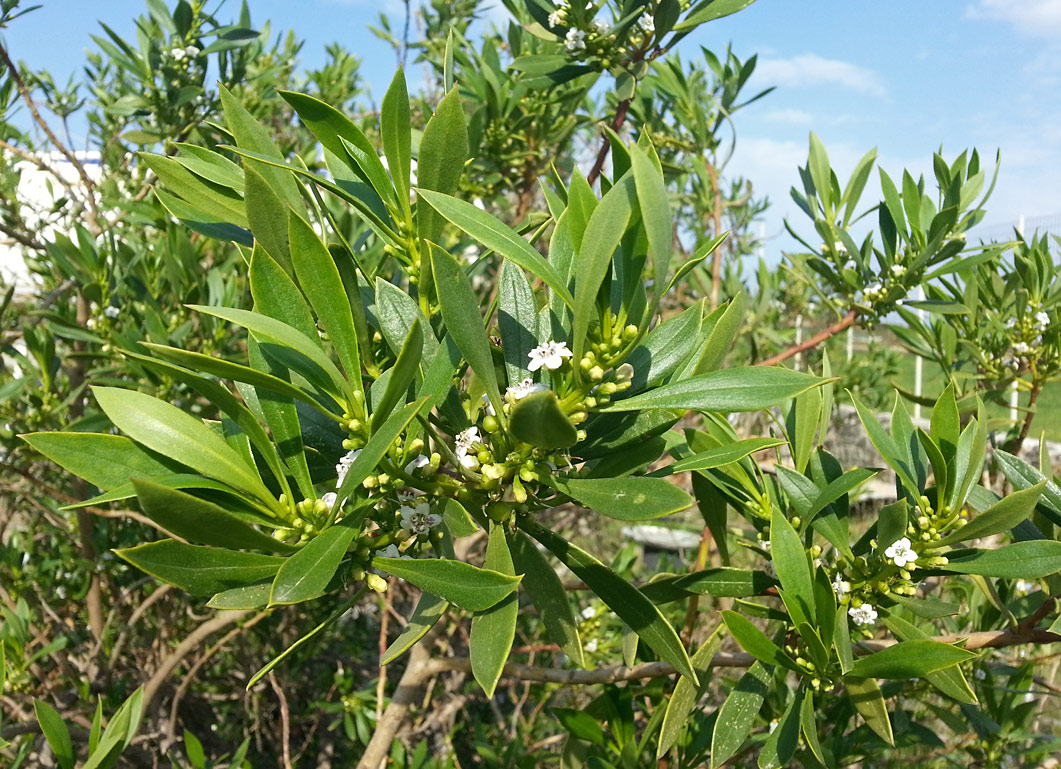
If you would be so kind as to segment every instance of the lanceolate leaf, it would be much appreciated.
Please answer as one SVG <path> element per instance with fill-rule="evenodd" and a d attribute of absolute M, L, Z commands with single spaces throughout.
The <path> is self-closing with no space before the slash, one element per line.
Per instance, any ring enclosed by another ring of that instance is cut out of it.
<path fill-rule="evenodd" d="M 444 194 L 421 188 L 418 195 L 449 221 L 466 232 L 483 245 L 542 279 L 569 307 L 573 307 L 574 301 L 564 282 L 551 265 L 524 239 L 495 217 L 471 204 Z"/>
<path fill-rule="evenodd" d="M 509 431 L 515 439 L 540 448 L 555 449 L 570 447 L 577 442 L 577 431 L 574 425 L 563 412 L 555 394 L 551 391 L 530 394 L 516 402 L 511 412 Z"/>
<path fill-rule="evenodd" d="M 549 635 L 578 667 L 585 667 L 584 653 L 577 627 L 577 621 L 565 588 L 555 570 L 542 553 L 525 533 L 518 531 L 510 538 L 511 552 L 516 570 L 524 575 L 522 585 L 542 620 Z"/>
<path fill-rule="evenodd" d="M 653 265 L 653 278 L 657 304 L 662 294 L 661 289 L 665 284 L 670 261 L 672 241 L 674 237 L 672 216 L 669 204 L 669 195 L 662 175 L 643 150 L 636 146 L 630 148 L 632 170 L 635 182 L 638 204 L 643 222 L 648 238 Z"/>
<path fill-rule="evenodd" d="M 1010 530 L 1031 516 L 1047 483 L 1045 479 L 1035 485 L 1022 490 L 1014 491 L 987 510 L 976 516 L 964 526 L 943 538 L 936 545 L 941 546 L 989 536 Z"/>
<path fill-rule="evenodd" d="M 711 749 L 711 768 L 719 767 L 735 755 L 744 743 L 764 702 L 771 674 L 770 668 L 757 661 L 748 669 L 728 696 L 719 711 L 712 736 Z"/>
<path fill-rule="evenodd" d="M 36 717 L 55 759 L 62 769 L 74 769 L 76 756 L 67 726 L 57 711 L 48 704 L 39 700 L 34 700 L 34 710 Z"/>
<path fill-rule="evenodd" d="M 376 556 L 373 560 L 373 565 L 395 576 L 408 581 L 420 588 L 469 611 L 484 611 L 495 605 L 517 589 L 521 578 L 487 569 L 481 569 L 465 562 L 445 559 L 433 559 L 389 558 Z"/>
<path fill-rule="evenodd" d="M 868 726 L 890 745 L 894 745 L 894 738 L 886 704 L 878 684 L 873 678 L 867 678 L 845 677 L 844 682 L 848 695 Z"/>
<path fill-rule="evenodd" d="M 676 684 L 672 695 L 666 706 L 666 712 L 660 730 L 660 734 L 657 746 L 657 759 L 668 753 L 677 742 L 682 731 L 689 722 L 689 717 L 700 698 L 706 690 L 710 679 L 707 675 L 711 663 L 723 640 L 722 628 L 717 628 L 691 658 L 693 666 L 701 680 L 700 686 L 695 686 L 689 678 L 681 677 Z"/>
<path fill-rule="evenodd" d="M 518 265 L 507 260 L 502 263 L 498 280 L 498 326 L 500 331 L 508 381 L 511 386 L 530 376 L 528 353 L 539 344 L 538 311 L 534 294 L 526 276 Z"/>
<path fill-rule="evenodd" d="M 168 477 L 186 470 L 183 465 L 146 449 L 124 436 L 75 432 L 40 432 L 21 436 L 31 447 L 75 475 L 102 489 L 109 491 L 127 485 L 130 477 L 149 478 Z"/>
<path fill-rule="evenodd" d="M 464 112 L 459 91 L 453 86 L 436 108 L 435 114 L 429 119 L 419 146 L 417 176 L 419 188 L 451 194 L 457 190 L 461 173 L 468 155 L 468 138 Z M 416 210 L 417 234 L 423 241 L 438 242 L 444 220 L 428 205 L 418 205 Z"/>
<path fill-rule="evenodd" d="M 694 376 L 682 381 L 662 386 L 652 391 L 614 402 L 598 410 L 604 412 L 629 411 L 651 409 L 685 409 L 724 412 L 755 411 L 777 405 L 823 383 L 818 377 L 777 367 L 764 366 L 722 370 Z"/>
<path fill-rule="evenodd" d="M 967 550 L 948 555 L 949 563 L 943 566 L 935 567 L 945 571 L 1013 579 L 1039 579 L 1061 571 L 1061 542 L 1049 540 L 1033 540 L 1013 543 L 991 550 Z"/>
<path fill-rule="evenodd" d="M 293 548 L 260 531 L 223 508 L 182 491 L 143 479 L 133 479 L 132 483 L 142 510 L 147 516 L 173 535 L 201 544 L 229 548 L 250 548 L 275 552 L 289 551 Z"/>
<path fill-rule="evenodd" d="M 472 619 L 470 637 L 470 658 L 473 675 L 488 697 L 492 697 L 496 686 L 509 655 L 515 635 L 517 614 L 519 609 L 517 593 L 513 592 L 492 607 L 475 615 Z M 515 576 L 515 571 L 503 524 L 491 524 L 484 566 L 500 573 Z"/>
<path fill-rule="evenodd" d="M 958 647 L 926 639 L 918 639 L 909 641 L 904 641 L 867 656 L 856 659 L 852 668 L 848 675 L 863 678 L 910 678 L 919 677 L 931 672 L 949 667 L 972 658 L 976 655 Z"/>
<path fill-rule="evenodd" d="M 166 583 L 173 585 L 193 595 L 210 595 L 272 577 L 286 559 L 281 557 L 179 543 L 170 538 L 114 552 L 134 566 Z"/>
<path fill-rule="evenodd" d="M 816 617 L 813 582 L 813 578 L 807 554 L 800 537 L 778 505 L 773 510 L 770 529 L 771 557 L 786 597 L 785 603 L 795 624 L 806 621 L 814 626 Z"/>
<path fill-rule="evenodd" d="M 627 521 L 651 520 L 684 510 L 692 506 L 694 499 L 675 485 L 664 479 L 643 477 L 581 479 L 552 477 L 542 480 L 585 506 L 615 519 Z"/>
<path fill-rule="evenodd" d="M 478 299 L 467 277 L 454 257 L 438 247 L 432 249 L 432 266 L 442 313 L 448 330 L 472 369 L 483 383 L 492 404 L 499 419 L 503 420 L 503 409 L 489 342 L 479 310 Z"/>
<path fill-rule="evenodd" d="M 721 446 L 684 458 L 665 468 L 670 473 L 710 469 L 720 467 L 737 461 L 756 452 L 784 444 L 783 440 L 772 438 L 749 438 Z"/>
<path fill-rule="evenodd" d="M 353 539 L 359 532 L 362 516 L 349 517 L 319 533 L 297 552 L 285 560 L 273 581 L 269 601 L 270 605 L 294 604 L 314 598 L 323 593 L 334 576 Z"/>
<path fill-rule="evenodd" d="M 758 766 L 762 769 L 778 769 L 788 764 L 794 754 L 799 742 L 800 724 L 800 718 L 806 689 L 805 684 L 799 686 L 796 690 L 795 695 L 781 716 L 777 725 L 768 736 L 758 759 Z"/>
<path fill-rule="evenodd" d="M 380 121 L 382 141 L 390 172 L 399 201 L 408 212 L 409 206 L 409 184 L 411 168 L 411 112 L 406 81 L 403 69 L 399 68 L 383 99 Z"/>
<path fill-rule="evenodd" d="M 167 403 L 140 392 L 97 386 L 92 390 L 101 408 L 118 428 L 135 441 L 172 459 L 255 497 L 272 509 L 276 509 L 278 504 L 254 470 L 215 432 L 194 417 Z"/>
<path fill-rule="evenodd" d="M 518 525 L 542 544 L 578 576 L 651 648 L 663 659 L 675 666 L 679 673 L 696 680 L 689 658 L 676 633 L 654 604 L 636 588 L 591 555 L 573 545 L 562 537 L 529 520 L 520 520 Z"/>
<path fill-rule="evenodd" d="M 429 631 L 439 619 L 443 616 L 450 606 L 448 602 L 428 592 L 423 592 L 413 613 L 402 632 L 390 645 L 381 658 L 380 665 L 387 665 L 397 659 L 407 651 Z"/>
<path fill-rule="evenodd" d="M 734 638 L 746 652 L 762 662 L 774 666 L 779 665 L 799 673 L 799 669 L 791 658 L 748 619 L 735 611 L 723 611 L 722 616 L 727 627 Z"/>

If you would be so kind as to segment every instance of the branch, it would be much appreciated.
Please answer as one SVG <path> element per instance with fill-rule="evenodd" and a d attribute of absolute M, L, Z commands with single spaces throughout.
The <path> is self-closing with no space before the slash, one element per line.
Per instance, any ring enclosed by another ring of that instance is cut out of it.
<path fill-rule="evenodd" d="M 770 366 L 775 365 L 787 359 L 816 346 L 836 334 L 848 328 L 854 324 L 857 318 L 857 310 L 851 310 L 844 318 L 797 345 L 791 347 L 780 353 L 755 365 Z"/>
<path fill-rule="evenodd" d="M 610 141 L 607 135 L 605 135 L 593 166 L 590 171 L 587 177 L 587 181 L 591 187 L 593 186 L 602 172 L 603 166 L 610 149 Z M 627 112 L 631 103 L 630 99 L 622 100 L 618 105 L 617 110 L 610 126 L 613 131 L 617 131 L 622 125 L 625 120 Z"/>

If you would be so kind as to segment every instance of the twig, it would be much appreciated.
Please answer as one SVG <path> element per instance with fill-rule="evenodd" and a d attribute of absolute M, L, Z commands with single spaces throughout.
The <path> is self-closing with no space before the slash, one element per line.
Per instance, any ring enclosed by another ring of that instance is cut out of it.
<path fill-rule="evenodd" d="M 290 713 L 286 697 L 282 689 L 276 680 L 274 673 L 270 672 L 268 676 L 269 681 L 278 698 L 281 712 L 281 727 L 282 753 L 284 765 L 284 769 L 292 769 L 290 750 Z"/>
<path fill-rule="evenodd" d="M 815 347 L 832 336 L 848 328 L 854 324 L 857 318 L 857 310 L 851 310 L 844 318 L 804 341 L 787 349 L 779 354 L 760 362 L 756 365 L 768 366 L 775 365 L 802 352 Z"/>
<path fill-rule="evenodd" d="M 604 163 L 611 147 L 609 137 L 605 135 L 594 163 L 587 177 L 587 181 L 590 186 L 594 185 L 602 172 Z M 614 117 L 609 127 L 614 131 L 618 131 L 625 120 L 627 112 L 631 103 L 631 99 L 626 99 L 619 103 Z"/>
<path fill-rule="evenodd" d="M 1042 387 L 1035 385 L 1031 390 L 1026 415 L 1019 434 L 1015 442 L 1012 453 L 1016 455 L 1020 454 L 1021 448 L 1029 432 L 1031 424 L 1035 415 L 1035 406 Z"/>

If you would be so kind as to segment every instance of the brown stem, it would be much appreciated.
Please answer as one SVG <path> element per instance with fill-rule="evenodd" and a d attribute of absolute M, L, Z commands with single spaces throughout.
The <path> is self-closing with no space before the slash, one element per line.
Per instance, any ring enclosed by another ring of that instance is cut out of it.
<path fill-rule="evenodd" d="M 1012 453 L 1019 456 L 1023 444 L 1030 430 L 1030 427 L 1035 415 L 1035 406 L 1042 386 L 1034 385 L 1031 390 L 1028 405 L 1028 409 L 1019 434 L 1015 442 Z"/>
<path fill-rule="evenodd" d="M 610 150 L 610 141 L 607 135 L 605 135 L 593 166 L 590 171 L 587 177 L 587 181 L 590 186 L 594 185 L 602 172 L 604 163 Z M 623 124 L 625 120 L 631 101 L 629 98 L 619 103 L 614 117 L 609 127 L 614 131 L 618 131 Z"/>
<path fill-rule="evenodd" d="M 721 218 L 722 208 L 718 169 L 713 165 L 707 165 L 715 195 L 713 216 L 714 228 L 713 235 L 717 238 L 721 233 L 722 229 Z M 720 299 L 722 246 L 720 245 L 715 251 L 712 258 L 712 282 L 710 300 L 710 306 L 713 311 L 718 307 Z"/>
<path fill-rule="evenodd" d="M 815 347 L 832 336 L 848 328 L 854 324 L 857 318 L 857 310 L 851 310 L 842 319 L 799 344 L 795 345 L 772 357 L 756 364 L 766 366 L 775 365 L 802 352 Z"/>
<path fill-rule="evenodd" d="M 290 713 L 287 699 L 282 689 L 276 679 L 274 673 L 270 672 L 268 678 L 270 683 L 278 698 L 281 712 L 281 727 L 282 753 L 284 769 L 292 769 L 290 745 Z"/>

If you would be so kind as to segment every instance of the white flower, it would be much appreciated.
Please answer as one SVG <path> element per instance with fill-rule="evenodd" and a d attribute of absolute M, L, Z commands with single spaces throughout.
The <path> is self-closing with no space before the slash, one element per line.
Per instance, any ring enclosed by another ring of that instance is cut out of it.
<path fill-rule="evenodd" d="M 598 647 L 598 643 L 597 639 L 592 639 L 585 643 L 585 651 L 592 653 L 596 652 Z"/>
<path fill-rule="evenodd" d="M 397 490 L 397 497 L 400 502 L 406 502 L 414 500 L 419 496 L 423 494 L 420 490 L 413 487 L 407 487 Z"/>
<path fill-rule="evenodd" d="M 1035 314 L 1035 322 L 1040 328 L 1044 328 L 1050 324 L 1050 318 L 1048 314 L 1044 311 L 1040 311 Z"/>
<path fill-rule="evenodd" d="M 857 271 L 857 265 L 854 260 L 848 259 L 843 265 L 842 269 L 848 269 L 853 271 Z"/>
<path fill-rule="evenodd" d="M 476 262 L 480 256 L 480 250 L 478 246 L 472 243 L 471 245 L 467 246 L 462 250 L 461 255 L 463 261 L 469 264 L 472 264 Z"/>
<path fill-rule="evenodd" d="M 844 594 L 849 593 L 851 589 L 851 586 L 849 582 L 843 579 L 843 575 L 838 573 L 834 578 L 832 584 L 837 600 L 841 600 Z"/>
<path fill-rule="evenodd" d="M 977 679 L 982 681 L 987 678 L 986 672 L 982 669 L 978 668 L 974 670 L 974 674 Z"/>
<path fill-rule="evenodd" d="M 911 542 L 909 538 L 903 537 L 888 547 L 885 551 L 885 556 L 893 561 L 894 564 L 900 568 L 907 568 L 908 564 L 912 564 L 916 563 L 918 556 L 911 546 Z"/>
<path fill-rule="evenodd" d="M 596 615 L 596 610 L 592 607 L 585 607 L 580 613 L 583 619 L 593 619 Z"/>
<path fill-rule="evenodd" d="M 549 14 L 548 19 L 548 23 L 551 29 L 560 26 L 563 21 L 562 13 L 558 10 Z"/>
<path fill-rule="evenodd" d="M 586 33 L 581 30 L 572 28 L 568 31 L 565 38 L 565 44 L 567 49 L 572 52 L 579 50 L 584 50 L 586 46 L 585 41 Z"/>
<path fill-rule="evenodd" d="M 859 626 L 871 625 L 876 622 L 878 614 L 874 607 L 869 604 L 864 604 L 859 607 L 853 607 L 849 609 L 848 613 L 854 623 Z"/>
<path fill-rule="evenodd" d="M 428 503 L 420 503 L 415 508 L 407 506 L 400 507 L 399 512 L 401 516 L 401 527 L 415 535 L 427 534 L 432 529 L 440 524 L 442 520 L 441 516 L 431 512 Z"/>
<path fill-rule="evenodd" d="M 337 494 L 334 492 L 326 492 L 321 498 L 329 510 L 333 508 L 337 500 Z"/>
<path fill-rule="evenodd" d="M 379 557 L 401 559 L 411 559 L 411 556 L 405 555 L 394 543 L 383 549 L 375 551 L 374 556 Z M 385 575 L 390 573 L 381 568 L 374 568 L 373 571 L 377 574 Z"/>
<path fill-rule="evenodd" d="M 337 476 L 336 487 L 341 486 L 351 466 L 361 454 L 361 450 L 352 450 L 342 457 L 336 467 Z"/>
<path fill-rule="evenodd" d="M 892 275 L 896 277 L 900 277 L 906 274 L 906 266 L 899 264 L 893 264 L 890 269 Z"/>
<path fill-rule="evenodd" d="M 1011 317 L 1005 321 L 1005 328 L 1010 329 L 1014 328 L 1016 324 L 1016 319 Z"/>
<path fill-rule="evenodd" d="M 407 464 L 404 469 L 407 474 L 411 474 L 415 470 L 422 468 L 430 464 L 430 458 L 422 454 L 419 454 Z"/>
<path fill-rule="evenodd" d="M 119 307 L 109 306 L 103 311 L 105 316 L 112 319 L 117 318 L 120 312 Z"/>
<path fill-rule="evenodd" d="M 194 45 L 190 45 L 184 48 L 184 52 L 188 58 L 192 58 L 196 57 L 200 53 L 200 49 Z"/>
<path fill-rule="evenodd" d="M 529 377 L 509 387 L 506 391 L 505 397 L 509 400 L 514 402 L 533 394 L 549 390 L 544 384 L 534 382 Z"/>
<path fill-rule="evenodd" d="M 654 20 L 649 14 L 645 13 L 638 19 L 638 25 L 641 29 L 644 32 L 648 35 L 652 35 L 655 31 Z"/>
<path fill-rule="evenodd" d="M 572 357 L 572 353 L 568 348 L 566 342 L 549 341 L 530 351 L 528 355 L 530 362 L 527 368 L 532 372 L 544 367 L 550 370 L 559 369 L 563 364 L 563 359 Z"/>
<path fill-rule="evenodd" d="M 185 48 L 174 48 L 169 51 L 169 55 L 176 60 L 180 61 L 186 58 L 187 54 Z"/>
<path fill-rule="evenodd" d="M 594 30 L 600 35 L 604 35 L 610 29 L 610 25 L 606 22 L 602 20 L 595 20 L 593 23 Z"/>
<path fill-rule="evenodd" d="M 482 441 L 478 428 L 473 426 L 463 431 L 456 436 L 455 441 L 455 453 L 458 459 L 465 468 L 472 469 L 478 467 L 478 461 L 474 451 L 474 445 Z"/>
<path fill-rule="evenodd" d="M 1020 356 L 1024 356 L 1028 355 L 1031 351 L 1031 346 L 1025 342 L 1021 341 L 1013 345 L 1013 351 L 1016 355 Z"/>
<path fill-rule="evenodd" d="M 1014 586 L 1016 592 L 1022 595 L 1026 595 L 1038 589 L 1038 587 L 1036 583 L 1024 580 L 1017 580 Z"/>

